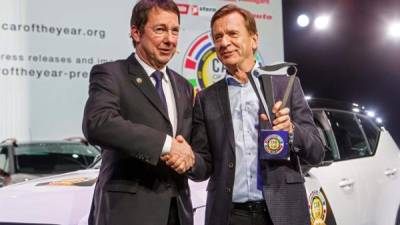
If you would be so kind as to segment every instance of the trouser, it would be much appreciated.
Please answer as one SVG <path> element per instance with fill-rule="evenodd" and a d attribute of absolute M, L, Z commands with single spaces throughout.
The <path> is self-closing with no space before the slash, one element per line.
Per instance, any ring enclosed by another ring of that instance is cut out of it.
<path fill-rule="evenodd" d="M 229 225 L 273 225 L 265 203 L 264 201 L 254 201 L 256 202 L 237 203 L 233 203 L 233 206 L 231 212 L 229 221 Z"/>
<path fill-rule="evenodd" d="M 179 216 L 178 211 L 176 198 L 175 197 L 171 199 L 171 201 L 169 213 L 168 221 L 167 225 L 180 225 L 179 218 Z"/>

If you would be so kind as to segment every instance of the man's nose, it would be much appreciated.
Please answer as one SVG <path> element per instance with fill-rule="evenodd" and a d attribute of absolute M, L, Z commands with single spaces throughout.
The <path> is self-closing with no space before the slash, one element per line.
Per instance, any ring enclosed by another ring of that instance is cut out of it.
<path fill-rule="evenodd" d="M 178 38 L 178 34 L 176 34 L 171 30 L 167 30 L 169 31 L 165 32 L 164 41 L 170 43 L 176 43 Z"/>
<path fill-rule="evenodd" d="M 225 36 L 221 38 L 220 43 L 221 46 L 224 47 L 228 46 L 230 43 L 229 37 Z"/>

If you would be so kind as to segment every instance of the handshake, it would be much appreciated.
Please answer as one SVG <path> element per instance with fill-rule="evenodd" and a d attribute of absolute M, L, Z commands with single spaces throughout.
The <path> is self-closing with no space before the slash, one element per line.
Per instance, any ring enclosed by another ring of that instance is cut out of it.
<path fill-rule="evenodd" d="M 172 143 L 170 152 L 161 156 L 160 158 L 170 167 L 176 171 L 177 173 L 181 174 L 185 172 L 191 168 L 194 164 L 195 160 L 194 154 L 191 148 L 191 147 L 181 135 L 177 135 L 176 139 L 172 139 Z"/>

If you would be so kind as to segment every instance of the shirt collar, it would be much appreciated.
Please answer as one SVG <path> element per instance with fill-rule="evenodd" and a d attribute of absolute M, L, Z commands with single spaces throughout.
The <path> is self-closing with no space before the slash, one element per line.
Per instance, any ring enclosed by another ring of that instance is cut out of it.
<path fill-rule="evenodd" d="M 225 76 L 225 81 L 228 86 L 240 86 L 242 87 L 246 85 L 247 84 L 242 84 L 238 79 L 228 73 Z M 256 78 L 258 78 L 261 73 L 260 74 L 259 67 L 259 66 L 256 62 L 253 68 L 252 67 L 251 74 Z"/>
<path fill-rule="evenodd" d="M 143 68 L 149 77 L 150 76 L 157 70 L 152 67 L 144 62 L 138 55 L 139 54 L 135 54 L 134 56 L 139 63 Z M 165 65 L 163 68 L 158 71 L 160 71 L 164 74 L 163 79 L 167 82 L 169 82 L 169 76 L 167 74 L 167 70 Z"/>
<path fill-rule="evenodd" d="M 238 86 L 242 87 L 246 84 L 243 84 L 235 77 L 231 75 L 227 74 L 225 77 L 225 81 L 228 86 Z"/>

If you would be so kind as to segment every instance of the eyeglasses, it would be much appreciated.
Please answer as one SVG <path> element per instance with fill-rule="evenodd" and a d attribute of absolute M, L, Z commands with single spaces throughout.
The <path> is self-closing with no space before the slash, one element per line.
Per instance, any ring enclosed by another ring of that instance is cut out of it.
<path fill-rule="evenodd" d="M 180 31 L 179 27 L 177 27 L 167 28 L 166 26 L 162 25 L 157 25 L 159 26 L 155 26 L 151 28 L 150 28 L 156 35 L 161 36 L 168 34 L 169 32 L 170 31 L 173 36 L 178 36 Z"/>

